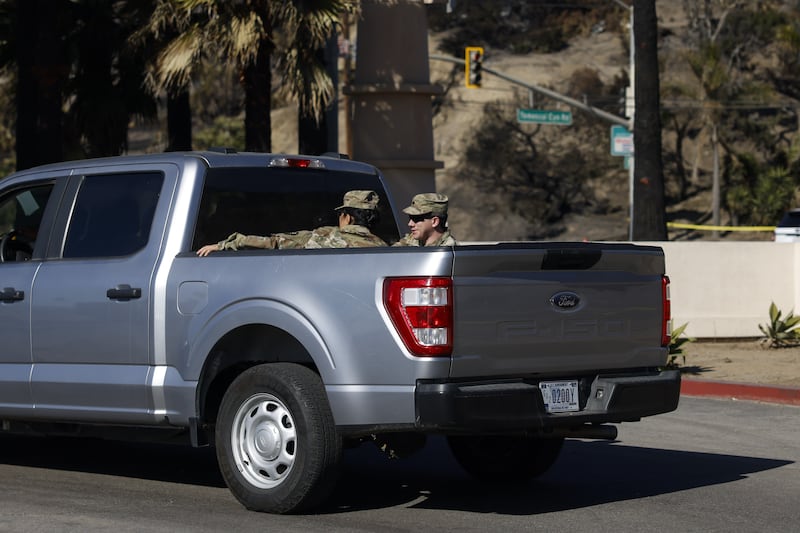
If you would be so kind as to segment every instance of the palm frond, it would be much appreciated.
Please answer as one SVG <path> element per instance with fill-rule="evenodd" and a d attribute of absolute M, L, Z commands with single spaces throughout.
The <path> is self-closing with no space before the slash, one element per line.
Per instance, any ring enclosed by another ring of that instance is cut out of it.
<path fill-rule="evenodd" d="M 200 55 L 202 50 L 203 32 L 195 26 L 181 34 L 168 44 L 160 54 L 157 60 L 157 80 L 160 85 L 166 87 L 178 87 L 187 85 L 191 79 L 192 69 Z"/>

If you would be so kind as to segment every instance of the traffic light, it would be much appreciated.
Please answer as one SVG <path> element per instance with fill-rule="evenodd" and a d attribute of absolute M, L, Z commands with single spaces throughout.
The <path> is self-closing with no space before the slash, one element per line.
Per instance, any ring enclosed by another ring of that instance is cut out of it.
<path fill-rule="evenodd" d="M 483 47 L 465 47 L 465 84 L 467 88 L 481 88 L 482 68 L 482 63 L 484 51 Z"/>

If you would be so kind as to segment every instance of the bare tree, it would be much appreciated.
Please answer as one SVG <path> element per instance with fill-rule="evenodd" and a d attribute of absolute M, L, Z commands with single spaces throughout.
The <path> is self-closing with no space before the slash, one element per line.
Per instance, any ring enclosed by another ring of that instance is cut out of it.
<path fill-rule="evenodd" d="M 688 63 L 698 82 L 701 111 L 700 116 L 712 154 L 712 224 L 719 226 L 721 221 L 720 135 L 719 126 L 725 102 L 735 97 L 736 90 L 735 67 L 741 62 L 750 42 L 750 37 L 742 35 L 740 41 L 731 47 L 724 46 L 719 42 L 728 18 L 735 10 L 742 9 L 747 4 L 742 0 L 684 0 L 684 6 L 690 25 L 693 49 L 687 56 Z M 712 235 L 719 236 L 716 230 Z"/>

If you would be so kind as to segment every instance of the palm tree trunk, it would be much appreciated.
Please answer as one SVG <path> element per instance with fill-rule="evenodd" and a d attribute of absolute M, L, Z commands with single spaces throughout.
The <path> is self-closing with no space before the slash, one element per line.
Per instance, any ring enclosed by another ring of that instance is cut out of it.
<path fill-rule="evenodd" d="M 245 147 L 246 151 L 271 152 L 271 84 L 272 80 L 271 67 L 271 54 L 273 47 L 272 43 L 267 39 L 262 39 L 255 60 L 245 67 L 243 77 L 245 93 Z"/>
<path fill-rule="evenodd" d="M 18 70 L 16 97 L 17 101 L 16 145 L 17 169 L 25 169 L 41 164 L 61 161 L 63 157 L 62 103 L 63 91 L 69 69 L 67 62 L 59 24 L 64 18 L 62 3 L 37 0 L 27 0 L 17 3 L 18 17 L 16 23 L 16 58 Z"/>
<path fill-rule="evenodd" d="M 319 120 L 299 109 L 298 114 L 298 145 L 300 154 L 318 155 L 328 152 L 339 153 L 338 140 L 338 48 L 335 34 L 328 39 L 325 47 L 317 50 L 316 55 L 321 64 L 325 64 L 326 72 L 333 82 L 334 92 L 333 102 L 319 115 Z"/>
<path fill-rule="evenodd" d="M 185 88 L 179 93 L 173 96 L 167 95 L 167 125 L 168 143 L 165 151 L 185 151 L 192 150 L 192 130 L 191 117 L 190 96 L 189 89 Z"/>

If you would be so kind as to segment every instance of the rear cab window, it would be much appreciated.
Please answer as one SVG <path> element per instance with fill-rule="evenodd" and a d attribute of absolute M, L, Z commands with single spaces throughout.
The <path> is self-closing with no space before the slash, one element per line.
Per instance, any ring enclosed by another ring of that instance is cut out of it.
<path fill-rule="evenodd" d="M 321 169 L 224 167 L 208 169 L 206 176 L 192 244 L 194 250 L 206 244 L 218 242 L 236 232 L 248 235 L 264 235 L 313 229 L 323 226 L 337 226 L 335 208 L 342 205 L 344 194 L 350 190 L 373 190 L 380 196 L 379 209 L 380 222 L 374 233 L 390 244 L 396 242 L 399 236 L 393 213 L 385 191 L 377 175 Z"/>

